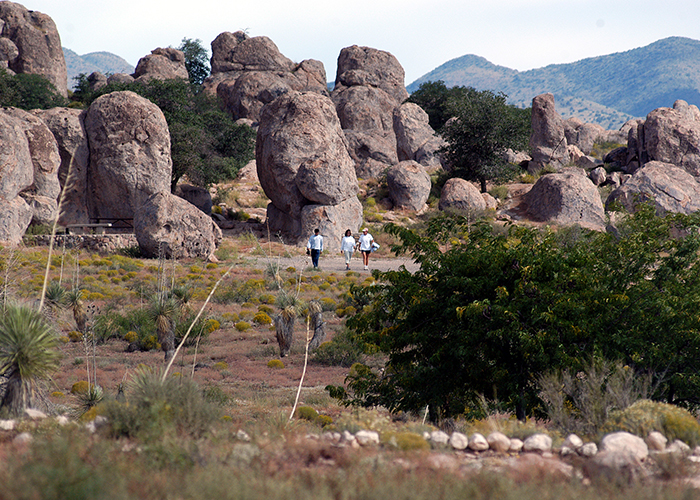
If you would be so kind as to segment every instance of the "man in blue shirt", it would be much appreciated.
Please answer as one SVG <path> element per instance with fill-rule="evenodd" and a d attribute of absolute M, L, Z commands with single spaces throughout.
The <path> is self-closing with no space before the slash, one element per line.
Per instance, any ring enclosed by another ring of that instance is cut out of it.
<path fill-rule="evenodd" d="M 320 230 L 318 228 L 314 230 L 314 235 L 311 236 L 307 244 L 307 249 L 310 249 L 310 253 L 312 260 L 313 267 L 316 269 L 318 268 L 319 259 L 320 255 L 323 250 L 323 238 L 320 234 Z"/>

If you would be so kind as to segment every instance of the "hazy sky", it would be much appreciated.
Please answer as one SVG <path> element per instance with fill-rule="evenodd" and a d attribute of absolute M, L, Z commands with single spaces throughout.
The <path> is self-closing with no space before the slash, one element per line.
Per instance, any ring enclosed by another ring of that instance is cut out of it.
<path fill-rule="evenodd" d="M 81 54 L 99 51 L 113 52 L 134 65 L 154 48 L 179 45 L 183 37 L 201 40 L 206 48 L 220 32 L 244 30 L 251 36 L 266 36 L 273 40 L 283 54 L 292 60 L 317 59 L 323 62 L 329 81 L 334 80 L 338 54 L 342 48 L 352 45 L 367 46 L 391 52 L 405 68 L 407 85 L 448 60 L 467 54 L 481 55 L 493 63 L 522 71 L 637 48 L 669 36 L 682 36 L 700 40 L 700 0 L 358 0 L 352 1 L 308 0 L 20 0 L 26 8 L 51 15 L 58 28 L 63 46 Z"/>

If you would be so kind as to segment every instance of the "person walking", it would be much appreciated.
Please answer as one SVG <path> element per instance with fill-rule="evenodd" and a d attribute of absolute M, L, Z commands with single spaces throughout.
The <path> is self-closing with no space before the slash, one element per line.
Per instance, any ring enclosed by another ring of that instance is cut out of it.
<path fill-rule="evenodd" d="M 354 251 L 357 246 L 357 242 L 354 238 L 350 229 L 347 229 L 344 236 L 341 241 L 341 254 L 344 254 L 345 258 L 346 270 L 350 270 L 350 264 L 352 257 Z"/>
<path fill-rule="evenodd" d="M 314 230 L 314 234 L 310 237 L 307 244 L 307 248 L 310 252 L 311 257 L 313 266 L 316 270 L 318 268 L 319 260 L 320 255 L 323 250 L 323 238 L 320 234 L 320 230 L 318 228 Z"/>
<path fill-rule="evenodd" d="M 372 251 L 372 244 L 375 242 L 371 234 L 369 234 L 368 230 L 369 229 L 365 228 L 362 230 L 362 234 L 359 239 L 359 244 L 360 250 L 362 254 L 364 267 L 365 270 L 368 270 L 368 266 L 369 256 Z"/>

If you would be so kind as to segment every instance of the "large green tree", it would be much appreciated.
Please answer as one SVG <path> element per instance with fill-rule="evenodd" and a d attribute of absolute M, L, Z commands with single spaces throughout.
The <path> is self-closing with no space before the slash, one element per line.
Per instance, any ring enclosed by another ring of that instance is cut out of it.
<path fill-rule="evenodd" d="M 27 110 L 36 109 L 47 109 L 59 106 L 66 106 L 67 100 L 57 92 L 54 86 L 45 78 L 39 75 L 31 74 L 21 74 L 11 75 L 4 69 L 0 68 L 0 106 L 16 107 Z"/>
<path fill-rule="evenodd" d="M 461 217 L 440 217 L 431 222 L 425 234 L 390 224 L 384 229 L 401 240 L 393 249 L 398 253 L 410 253 L 421 266 L 415 274 L 404 270 L 375 273 L 379 285 L 353 290 L 361 312 L 347 321 L 355 338 L 388 356 L 381 373 L 359 365 L 352 370 L 344 387 L 331 388 L 333 394 L 352 404 L 385 406 L 393 410 L 421 410 L 428 406 L 433 418 L 464 414 L 477 407 L 480 396 L 499 402 L 523 418 L 539 406 L 537 380 L 546 371 L 569 368 L 579 370 L 596 358 L 620 361 L 653 378 L 653 397 L 678 404 L 700 405 L 700 315 L 700 240 L 697 217 L 680 216 L 654 217 L 653 208 L 645 207 L 623 224 L 616 235 L 595 233 L 577 229 L 553 231 L 512 226 L 506 230 L 497 230 L 488 222 L 472 223 Z"/>
<path fill-rule="evenodd" d="M 201 85 L 210 73 L 209 58 L 209 54 L 206 48 L 202 45 L 202 41 L 198 39 L 183 38 L 178 49 L 184 53 L 185 57 L 185 63 L 190 79 L 190 83 L 197 85 Z"/>

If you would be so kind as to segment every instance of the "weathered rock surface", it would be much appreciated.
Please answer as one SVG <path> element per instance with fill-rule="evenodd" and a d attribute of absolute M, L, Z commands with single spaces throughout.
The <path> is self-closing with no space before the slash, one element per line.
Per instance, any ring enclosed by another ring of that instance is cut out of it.
<path fill-rule="evenodd" d="M 673 108 L 657 108 L 648 114 L 645 121 L 638 134 L 638 140 L 641 139 L 641 156 L 642 162 L 655 161 L 670 163 L 682 168 L 695 177 L 700 176 L 700 112 L 696 106 L 690 106 L 684 101 L 675 101 Z"/>
<path fill-rule="evenodd" d="M 212 208 L 212 199 L 208 190 L 202 187 L 185 184 L 181 184 L 177 186 L 175 194 L 197 207 L 206 215 L 210 215 Z"/>
<path fill-rule="evenodd" d="M 51 82 L 59 93 L 63 96 L 67 96 L 67 72 L 65 60 L 58 31 L 53 20 L 47 15 L 37 11 L 31 11 L 18 3 L 3 0 L 0 4 L 0 40 L 3 40 L 2 46 L 4 55 L 2 59 L 6 60 L 7 67 L 15 73 L 24 73 L 41 75 Z"/>
<path fill-rule="evenodd" d="M 537 221 L 545 222 L 549 221 L 564 225 L 570 225 L 577 224 L 583 227 L 596 230 L 604 230 L 605 224 L 605 214 L 603 205 L 596 187 L 581 169 L 569 168 L 560 172 L 541 176 L 533 187 L 524 197 L 528 215 Z"/>
<path fill-rule="evenodd" d="M 260 183 L 275 208 L 268 207 L 268 219 L 271 227 L 282 231 L 293 245 L 304 241 L 309 237 L 307 224 L 319 223 L 324 236 L 330 235 L 331 226 L 324 229 L 324 224 L 332 224 L 332 230 L 336 232 L 336 221 L 341 220 L 349 223 L 339 230 L 343 231 L 348 227 L 356 231 L 361 221 L 361 207 L 358 219 L 350 220 L 357 216 L 354 203 L 343 203 L 352 198 L 356 200 L 358 189 L 353 163 L 347 152 L 346 142 L 333 104 L 328 97 L 312 92 L 290 92 L 277 99 L 263 109 L 256 144 L 256 165 Z M 351 211 L 340 214 L 341 207 L 346 207 Z M 306 211 L 306 215 L 302 217 L 302 208 Z"/>
<path fill-rule="evenodd" d="M 540 169 L 547 165 L 555 167 L 560 167 L 567 164 L 570 159 L 567 148 L 568 144 L 565 133 L 564 121 L 555 108 L 554 96 L 549 92 L 535 97 L 532 102 L 532 128 L 530 140 L 532 159 L 531 166 L 535 169 Z"/>
<path fill-rule="evenodd" d="M 444 140 L 435 134 L 429 123 L 429 116 L 421 107 L 414 103 L 403 103 L 393 111 L 393 126 L 396 137 L 398 161 L 413 160 L 430 170 L 442 167 L 436 151 L 445 144 Z"/>
<path fill-rule="evenodd" d="M 438 206 L 439 210 L 446 211 L 465 211 L 484 210 L 486 207 L 486 203 L 480 191 L 470 182 L 460 178 L 455 177 L 448 180 L 444 185 L 441 194 Z"/>
<path fill-rule="evenodd" d="M 31 154 L 22 121 L 4 112 L 0 112 L 0 149 L 0 199 L 9 201 L 18 196 L 20 192 L 28 188 L 33 182 L 33 166 Z"/>
<path fill-rule="evenodd" d="M 338 60 L 337 73 L 335 84 L 335 90 L 341 91 L 345 88 L 357 86 L 363 86 L 381 89 L 392 97 L 399 104 L 409 97 L 404 85 L 405 73 L 397 58 L 388 52 L 366 47 L 354 45 L 341 50 Z"/>
<path fill-rule="evenodd" d="M 429 176 L 423 166 L 414 161 L 411 160 L 407 161 L 403 161 L 387 170 L 387 183 L 389 194 L 395 208 L 417 211 L 423 209 L 429 197 L 431 188 L 431 181 Z"/>
<path fill-rule="evenodd" d="M 324 237 L 324 248 L 332 252 L 340 249 L 341 240 L 345 230 L 349 228 L 353 231 L 358 229 L 362 221 L 362 205 L 355 195 L 336 205 L 306 205 L 301 209 L 300 230 L 300 243 L 304 243 L 317 227 Z"/>
<path fill-rule="evenodd" d="M 209 258 L 214 252 L 222 238 L 221 231 L 211 219 L 195 206 L 181 198 L 168 192 L 158 192 L 149 197 L 140 207 L 134 217 L 134 231 L 142 253 L 148 257 L 157 257 L 161 254 L 167 258 Z"/>
<path fill-rule="evenodd" d="M 185 65 L 185 57 L 182 51 L 172 48 L 156 48 L 148 55 L 140 59 L 132 75 L 135 80 L 139 82 L 146 82 L 152 79 L 161 80 L 176 79 L 189 80 L 189 75 Z"/>
<path fill-rule="evenodd" d="M 14 247 L 20 244 L 23 236 L 32 219 L 33 214 L 33 210 L 22 197 L 18 196 L 8 200 L 0 200 L 2 204 L 0 208 L 0 245 Z"/>
<path fill-rule="evenodd" d="M 156 193 L 170 191 L 172 164 L 170 153 L 170 137 L 167 123 L 161 111 L 156 105 L 132 92 L 126 91 L 104 95 L 95 100 L 87 111 L 84 122 L 89 144 L 89 183 L 88 204 L 89 212 L 93 218 L 132 218 L 147 198 Z"/>
<path fill-rule="evenodd" d="M 56 141 L 60 158 L 60 166 L 58 172 L 58 177 L 60 184 L 64 190 L 59 222 L 62 226 L 73 224 L 90 223 L 87 202 L 87 196 L 89 151 L 86 134 L 83 123 L 85 111 L 68 108 L 53 108 L 48 110 L 33 110 L 32 113 L 42 119 L 52 133 Z"/>
<path fill-rule="evenodd" d="M 696 212 L 700 209 L 700 182 L 683 168 L 671 164 L 653 161 L 646 164 L 634 173 L 631 178 L 610 194 L 606 201 L 607 208 L 611 209 L 614 203 L 620 203 L 627 211 L 634 212 L 636 204 L 645 202 L 654 198 L 657 214 L 672 212 L 688 214 Z"/>

